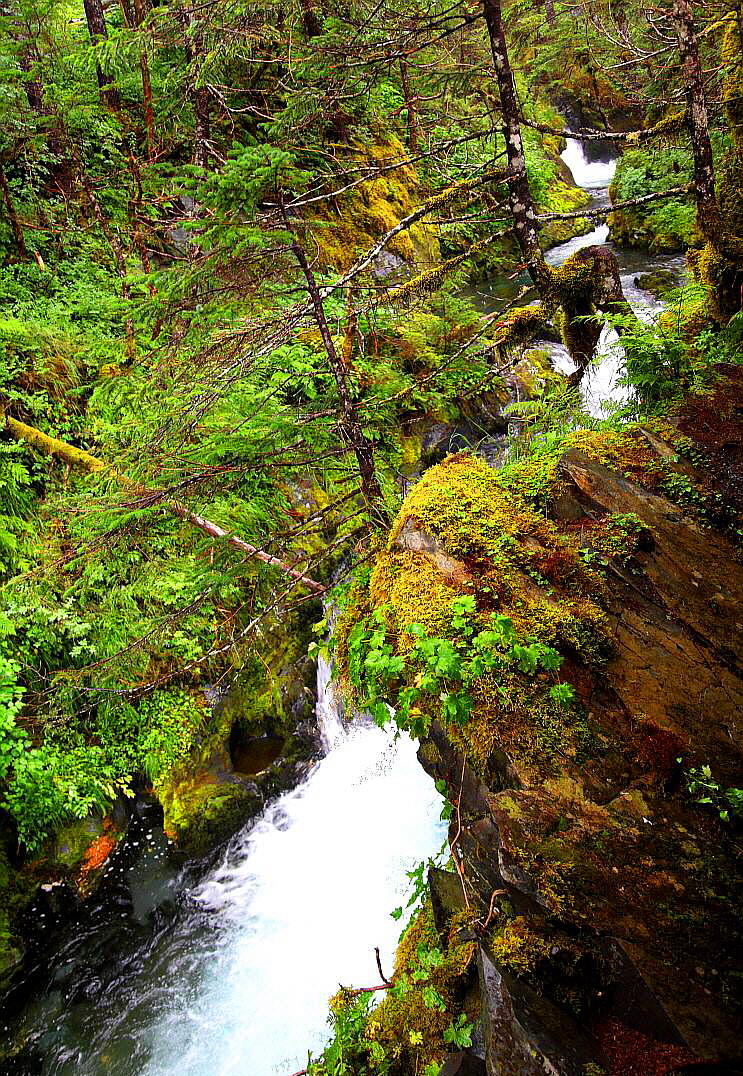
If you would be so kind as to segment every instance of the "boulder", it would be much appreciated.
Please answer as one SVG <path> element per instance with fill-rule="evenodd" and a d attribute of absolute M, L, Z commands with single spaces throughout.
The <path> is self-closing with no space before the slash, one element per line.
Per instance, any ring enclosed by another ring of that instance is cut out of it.
<path fill-rule="evenodd" d="M 489 1072 L 567 1076 L 601 1063 L 600 1029 L 611 1024 L 613 1041 L 654 1042 L 670 1064 L 691 1060 L 737 1064 L 743 1052 L 743 942 L 740 828 L 726 791 L 743 788 L 743 567 L 737 542 L 743 498 L 743 371 L 721 369 L 716 394 L 690 401 L 674 423 L 655 422 L 616 433 L 582 431 L 567 438 L 564 452 L 499 475 L 472 456 L 455 455 L 425 474 L 403 504 L 388 549 L 377 557 L 369 585 L 370 608 L 383 608 L 398 637 L 409 623 L 423 623 L 431 636 L 450 633 L 453 598 L 472 594 L 478 618 L 495 611 L 510 616 L 520 637 L 542 639 L 563 654 L 559 678 L 573 686 L 575 702 L 562 710 L 549 700 L 549 675 L 494 674 L 474 691 L 473 712 L 464 728 L 434 718 L 418 753 L 424 768 L 447 785 L 455 811 L 450 830 L 482 945 L 481 984 Z M 457 901 L 456 876 L 433 872 L 431 881 L 437 923 L 445 923 Z M 689 778 L 709 767 L 711 793 L 694 793 Z"/>

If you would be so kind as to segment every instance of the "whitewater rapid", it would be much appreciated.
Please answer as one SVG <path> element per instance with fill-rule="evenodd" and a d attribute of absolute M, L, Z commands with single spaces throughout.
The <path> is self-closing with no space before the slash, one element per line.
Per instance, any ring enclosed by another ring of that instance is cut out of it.
<path fill-rule="evenodd" d="M 629 387 L 620 383 L 624 372 L 624 353 L 615 329 L 604 328 L 597 346 L 598 361 L 587 370 L 581 381 L 581 390 L 588 413 L 597 418 L 604 418 L 617 406 L 628 403 L 631 393 Z M 638 273 L 649 272 L 655 269 L 670 269 L 680 277 L 683 273 L 684 256 L 651 256 L 641 251 L 616 251 L 620 265 L 620 277 L 624 294 L 639 320 L 649 323 L 663 310 L 664 304 L 636 283 Z M 609 203 L 608 188 L 614 176 L 618 159 L 591 162 L 586 156 L 583 144 L 575 139 L 568 139 L 561 158 L 570 170 L 576 184 L 591 193 L 589 209 L 606 207 Z M 547 263 L 557 267 L 577 251 L 588 246 L 607 244 L 610 228 L 603 222 L 590 231 L 551 249 L 545 256 Z M 573 373 L 576 368 L 563 344 L 550 344 L 549 349 L 554 367 L 565 374 Z"/>
<path fill-rule="evenodd" d="M 232 842 L 219 866 L 191 893 L 192 900 L 220 921 L 224 943 L 202 970 L 196 983 L 183 983 L 184 991 L 151 1027 L 151 1057 L 144 1076 L 287 1076 L 306 1065 L 308 1049 L 319 1053 L 327 1037 L 327 999 L 342 985 L 371 985 L 379 982 L 374 949 L 379 946 L 385 971 L 390 972 L 400 926 L 388 913 L 405 899 L 408 870 L 437 851 L 444 839 L 440 797 L 417 761 L 415 744 L 406 736 L 395 741 L 391 731 L 358 722 L 347 731 L 325 727 L 333 746 L 305 783 L 268 808 L 259 822 Z"/>

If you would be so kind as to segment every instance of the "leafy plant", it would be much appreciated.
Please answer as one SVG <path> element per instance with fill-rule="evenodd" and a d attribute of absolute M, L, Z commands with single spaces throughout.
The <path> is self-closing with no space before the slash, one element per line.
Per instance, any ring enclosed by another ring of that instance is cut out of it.
<path fill-rule="evenodd" d="M 452 638 L 430 637 L 421 624 L 409 624 L 403 633 L 413 640 L 413 646 L 405 654 L 397 652 L 394 642 L 388 638 L 383 613 L 378 610 L 355 625 L 349 636 L 349 675 L 358 695 L 358 704 L 371 713 L 376 723 L 383 727 L 391 721 L 418 737 L 424 736 L 430 724 L 432 709 L 436 708 L 445 722 L 461 726 L 467 725 L 473 705 L 472 690 L 476 681 L 485 673 L 505 672 L 515 669 L 532 677 L 540 670 L 557 673 L 562 663 L 560 652 L 534 639 L 519 640 L 511 619 L 503 614 L 492 614 L 486 627 L 478 629 L 475 598 L 464 594 L 452 602 Z M 566 706 L 572 702 L 575 693 L 570 685 L 557 683 L 550 688 L 549 696 L 557 705 Z M 505 695 L 507 690 L 496 680 L 496 689 Z"/>
<path fill-rule="evenodd" d="M 5 778 L 10 770 L 16 767 L 29 745 L 29 737 L 25 730 L 16 724 L 16 718 L 22 707 L 23 687 L 18 684 L 17 677 L 20 669 L 17 663 L 0 656 L 0 779 Z"/>
<path fill-rule="evenodd" d="M 462 1013 L 451 1023 L 449 1027 L 444 1033 L 444 1041 L 458 1049 L 468 1049 L 472 1044 L 472 1033 L 474 1026 L 472 1023 L 468 1023 L 466 1015 Z"/>
<path fill-rule="evenodd" d="M 714 777 L 709 764 L 705 764 L 700 767 L 693 767 L 689 769 L 686 779 L 686 786 L 688 793 L 696 803 L 711 806 L 716 810 L 721 820 L 729 821 L 731 817 L 743 818 L 743 789 L 729 787 L 724 789 Z"/>

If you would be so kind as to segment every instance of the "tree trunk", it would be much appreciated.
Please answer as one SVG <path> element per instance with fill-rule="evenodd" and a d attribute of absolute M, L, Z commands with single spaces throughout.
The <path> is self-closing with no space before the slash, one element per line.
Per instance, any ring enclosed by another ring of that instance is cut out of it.
<path fill-rule="evenodd" d="M 323 29 L 323 23 L 321 18 L 317 13 L 311 0 L 300 0 L 300 5 L 302 16 L 302 23 L 306 39 L 310 40 L 320 35 Z"/>
<path fill-rule="evenodd" d="M 505 35 L 500 0 L 483 0 L 485 17 L 498 84 L 503 127 L 509 171 L 509 201 L 514 223 L 514 231 L 529 272 L 539 292 L 543 294 L 549 275 L 549 271 L 544 261 L 538 234 L 537 218 L 528 178 L 519 117 L 520 113 L 516 95 Z"/>
<path fill-rule="evenodd" d="M 408 120 L 408 142 L 411 153 L 417 153 L 419 147 L 418 130 L 418 120 L 415 99 L 411 91 L 407 61 L 404 57 L 400 59 L 400 66 L 401 82 Z"/>
<path fill-rule="evenodd" d="M 703 235 L 714 247 L 718 246 L 721 238 L 722 228 L 715 188 L 715 176 L 702 71 L 692 9 L 689 0 L 674 0 L 673 14 L 682 64 L 683 76 L 693 153 L 695 193 L 698 225 Z"/>
<path fill-rule="evenodd" d="M 148 161 L 153 162 L 155 155 L 155 134 L 154 113 L 151 81 L 147 54 L 143 51 L 139 56 L 143 93 L 143 99 L 145 123 L 147 134 L 147 141 Z"/>
<path fill-rule="evenodd" d="M 14 238 L 21 258 L 28 259 L 28 251 L 26 246 L 22 228 L 19 221 L 3 165 L 0 162 L 0 189 L 6 209 Z"/>
<path fill-rule="evenodd" d="M 117 472 L 102 460 L 61 440 L 49 436 L 33 427 L 7 416 L 0 410 L 0 425 L 17 439 L 24 441 L 45 454 L 55 456 L 74 466 L 79 466 L 92 473 L 106 472 L 124 489 L 141 495 L 156 504 L 157 493 Z M 278 568 L 290 577 L 317 592 L 322 592 L 326 589 L 321 583 L 296 570 L 292 566 L 254 546 L 216 524 L 190 511 L 186 506 L 175 500 L 168 499 L 164 504 L 168 511 L 214 538 L 221 540 L 267 565 Z"/>
<path fill-rule="evenodd" d="M 55 163 L 50 167 L 50 171 L 59 187 L 66 192 L 71 187 L 71 172 L 69 158 L 65 151 L 62 132 L 57 122 L 52 122 L 48 129 L 46 140 L 49 152 Z M 54 115 L 54 110 L 45 103 L 43 85 L 40 78 L 29 78 L 24 80 L 26 96 L 31 111 L 47 124 Z M 36 59 L 28 45 L 20 48 L 19 65 L 24 74 L 30 74 Z"/>
<path fill-rule="evenodd" d="M 148 161 L 152 161 L 154 157 L 155 138 L 154 117 L 151 80 L 147 55 L 144 50 L 139 53 L 139 60 L 141 75 L 145 124 L 147 140 L 147 151 Z M 120 0 L 121 7 L 125 22 L 128 28 L 139 29 L 143 22 L 145 14 L 143 0 L 134 0 L 133 7 L 130 0 Z"/>
<path fill-rule="evenodd" d="M 132 7 L 131 0 L 119 0 L 121 10 L 125 25 L 128 28 L 132 28 L 135 24 L 134 12 Z"/>
<path fill-rule="evenodd" d="M 108 36 L 102 4 L 101 0 L 83 0 L 83 4 L 91 42 L 94 47 L 101 41 L 106 40 Z M 106 104 L 113 110 L 118 112 L 121 108 L 121 102 L 118 90 L 113 84 L 113 78 L 105 74 L 96 59 L 96 70 L 101 99 Z"/>
<path fill-rule="evenodd" d="M 389 526 L 389 517 L 383 505 L 382 492 L 376 473 L 373 446 L 364 433 L 357 416 L 348 385 L 346 364 L 336 349 L 327 321 L 320 290 L 301 244 L 294 238 L 291 248 L 304 276 L 315 319 L 338 391 L 341 403 L 341 414 L 339 418 L 339 429 L 344 440 L 353 451 L 357 461 L 363 495 L 371 513 L 379 524 L 385 527 Z M 291 227 L 284 213 L 285 226 L 291 231 Z"/>
<path fill-rule="evenodd" d="M 201 35 L 198 28 L 192 32 L 193 20 L 191 13 L 184 11 L 182 17 L 185 34 L 185 53 L 189 66 L 187 74 L 187 91 L 193 107 L 195 119 L 194 163 L 206 172 L 208 168 L 210 153 L 210 95 L 207 87 L 198 85 L 200 74 L 201 58 L 203 49 Z"/>

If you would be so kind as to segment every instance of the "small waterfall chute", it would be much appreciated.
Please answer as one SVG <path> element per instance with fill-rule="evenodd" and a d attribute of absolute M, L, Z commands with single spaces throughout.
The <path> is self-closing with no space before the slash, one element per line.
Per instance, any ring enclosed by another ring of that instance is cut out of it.
<path fill-rule="evenodd" d="M 591 161 L 587 158 L 582 140 L 568 138 L 566 147 L 560 157 L 569 169 L 577 186 L 588 189 L 597 188 L 607 188 L 613 179 L 616 168 L 617 156 L 603 160 Z"/>

